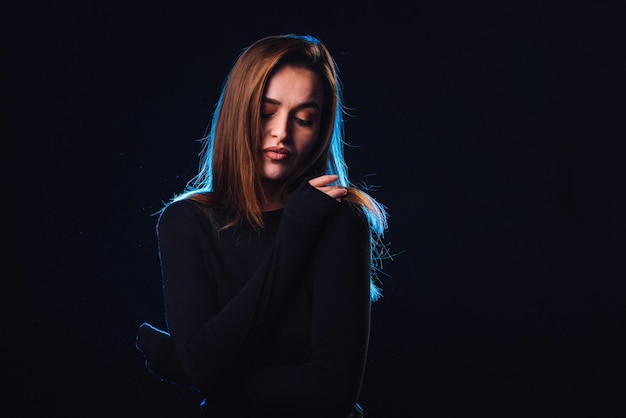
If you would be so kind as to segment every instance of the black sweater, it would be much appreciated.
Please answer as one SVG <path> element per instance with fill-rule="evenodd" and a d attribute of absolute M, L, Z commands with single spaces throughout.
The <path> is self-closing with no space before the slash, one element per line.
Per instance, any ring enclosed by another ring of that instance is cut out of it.
<path fill-rule="evenodd" d="M 294 416 L 305 417 L 346 417 L 358 397 L 364 370 L 369 334 L 370 304 L 370 258 L 368 225 L 362 211 L 350 203 L 338 202 L 305 182 L 286 199 L 284 209 L 264 213 L 265 227 L 258 232 L 244 221 L 226 230 L 218 230 L 229 221 L 232 214 L 216 208 L 209 208 L 191 200 L 176 201 L 167 206 L 159 219 L 158 232 L 168 332 L 159 331 L 146 323 L 140 327 L 137 346 L 145 354 L 148 367 L 163 379 L 196 387 L 205 395 L 204 408 L 209 416 L 220 417 Z"/>

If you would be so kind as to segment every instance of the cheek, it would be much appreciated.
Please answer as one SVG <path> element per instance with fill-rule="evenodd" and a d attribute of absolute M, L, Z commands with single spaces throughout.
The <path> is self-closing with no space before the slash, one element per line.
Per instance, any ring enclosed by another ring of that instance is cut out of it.
<path fill-rule="evenodd" d="M 299 139 L 297 146 L 300 154 L 305 157 L 308 156 L 311 151 L 314 147 L 317 141 L 319 136 L 318 132 L 309 132 L 305 135 L 302 135 Z"/>
<path fill-rule="evenodd" d="M 270 126 L 268 122 L 263 120 L 262 122 L 261 120 L 260 128 L 261 138 L 265 138 L 269 134 L 270 130 Z"/>

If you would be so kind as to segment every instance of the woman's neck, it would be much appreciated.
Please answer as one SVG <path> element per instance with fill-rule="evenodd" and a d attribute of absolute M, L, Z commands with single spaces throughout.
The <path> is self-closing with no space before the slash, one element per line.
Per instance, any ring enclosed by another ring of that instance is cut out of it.
<path fill-rule="evenodd" d="M 263 212 L 267 212 L 283 208 L 284 202 L 284 183 L 279 183 L 267 181 L 262 181 L 263 189 L 265 198 L 261 208 Z"/>

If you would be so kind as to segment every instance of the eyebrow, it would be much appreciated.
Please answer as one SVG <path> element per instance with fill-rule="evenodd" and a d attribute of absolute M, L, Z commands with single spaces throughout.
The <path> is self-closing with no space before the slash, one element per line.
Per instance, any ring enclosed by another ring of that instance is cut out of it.
<path fill-rule="evenodd" d="M 295 107 L 298 109 L 309 108 L 313 108 L 319 110 L 321 110 L 319 105 L 317 102 L 313 101 L 307 101 L 309 102 L 304 102 Z M 281 105 L 282 103 L 278 100 L 266 97 L 262 97 L 262 102 L 276 105 Z"/>

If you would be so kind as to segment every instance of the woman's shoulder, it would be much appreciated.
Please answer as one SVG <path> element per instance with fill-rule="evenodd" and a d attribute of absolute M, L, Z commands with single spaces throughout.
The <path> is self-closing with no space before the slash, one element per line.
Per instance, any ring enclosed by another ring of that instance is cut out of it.
<path fill-rule="evenodd" d="M 161 212 L 186 210 L 197 209 L 201 209 L 206 210 L 212 208 L 213 205 L 211 193 L 203 193 L 198 192 L 194 193 L 186 193 L 178 196 L 169 201 L 162 209 Z"/>
<path fill-rule="evenodd" d="M 365 191 L 357 188 L 351 188 L 347 197 L 344 201 L 351 210 L 352 213 L 357 217 L 366 222 L 371 229 L 377 234 L 382 235 L 387 228 L 388 213 L 385 205 L 382 204 Z"/>
<path fill-rule="evenodd" d="M 196 200 L 189 197 L 182 197 L 173 199 L 167 203 L 165 205 L 161 210 L 161 217 L 165 214 L 170 214 L 176 212 L 182 212 L 200 209 L 204 205 Z"/>
<path fill-rule="evenodd" d="M 365 227 L 368 223 L 368 218 L 366 213 L 362 204 L 358 202 L 346 199 L 344 199 L 339 206 L 339 209 L 336 216 L 344 222 L 348 222 L 352 223 L 355 227 Z"/>
<path fill-rule="evenodd" d="M 198 197 L 201 194 L 194 194 L 173 199 L 162 208 L 159 217 L 159 224 L 173 222 L 177 222 L 183 219 L 191 218 L 197 220 L 206 218 L 207 213 L 212 210 L 208 200 Z"/>

